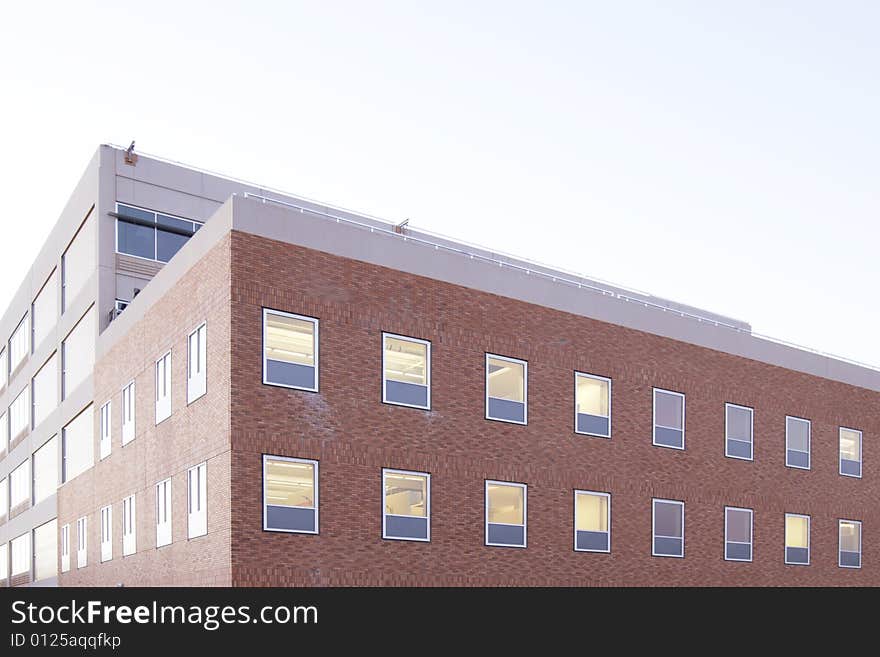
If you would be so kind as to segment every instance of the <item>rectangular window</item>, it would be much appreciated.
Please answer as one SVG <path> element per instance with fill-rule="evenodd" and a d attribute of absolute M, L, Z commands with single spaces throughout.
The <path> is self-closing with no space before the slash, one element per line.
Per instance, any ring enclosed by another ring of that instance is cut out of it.
<path fill-rule="evenodd" d="M 319 323 L 317 319 L 263 308 L 263 343 L 264 347 L 263 366 L 263 383 L 308 391 L 318 391 L 319 353 Z"/>
<path fill-rule="evenodd" d="M 574 549 L 577 551 L 610 553 L 611 505 L 611 497 L 608 493 L 588 491 L 574 490 L 575 516 L 574 520 L 575 530 L 575 540 Z"/>
<path fill-rule="evenodd" d="M 65 399 L 93 372 L 95 357 L 96 330 L 94 305 L 85 314 L 62 342 L 62 398 Z"/>
<path fill-rule="evenodd" d="M 274 531 L 317 534 L 319 529 L 318 518 L 318 461 L 275 456 L 263 455 L 264 502 L 263 515 L 263 530 Z"/>
<path fill-rule="evenodd" d="M 122 553 L 123 557 L 136 553 L 136 504 L 135 495 L 131 495 L 123 499 L 122 510 L 122 520 L 123 526 L 122 530 L 123 544 L 123 549 Z"/>
<path fill-rule="evenodd" d="M 839 432 L 839 473 L 842 475 L 860 478 L 862 466 L 862 431 L 840 427 Z"/>
<path fill-rule="evenodd" d="M 0 348 L 0 392 L 4 389 L 7 383 L 8 369 L 8 357 L 5 345 Z"/>
<path fill-rule="evenodd" d="M 100 547 L 101 549 L 101 562 L 111 561 L 113 552 L 112 547 L 112 506 L 108 505 L 100 509 L 101 524 Z"/>
<path fill-rule="evenodd" d="M 112 404 L 110 400 L 100 408 L 99 441 L 100 448 L 99 457 L 102 460 L 110 455 L 112 449 L 111 426 L 111 416 Z"/>
<path fill-rule="evenodd" d="M 123 446 L 135 438 L 135 382 L 131 381 L 122 391 L 122 444 Z"/>
<path fill-rule="evenodd" d="M 13 470 L 9 476 L 10 488 L 10 516 L 17 512 L 26 508 L 30 505 L 31 495 L 31 463 L 29 457 Z"/>
<path fill-rule="evenodd" d="M 386 403 L 430 410 L 430 352 L 431 342 L 387 333 L 383 333 L 383 402 Z"/>
<path fill-rule="evenodd" d="M 0 588 L 7 586 L 7 580 L 9 576 L 9 570 L 8 566 L 9 562 L 9 552 L 8 543 L 4 543 L 0 544 Z"/>
<path fill-rule="evenodd" d="M 24 361 L 30 352 L 30 343 L 29 315 L 25 314 L 13 332 L 9 340 L 9 369 L 10 379 Z"/>
<path fill-rule="evenodd" d="M 34 505 L 56 493 L 59 481 L 59 474 L 58 443 L 57 436 L 54 436 L 35 452 L 33 456 L 33 501 Z"/>
<path fill-rule="evenodd" d="M 61 570 L 62 573 L 70 571 L 70 524 L 64 524 L 61 529 L 61 546 L 60 544 Z"/>
<path fill-rule="evenodd" d="M 527 488 L 526 484 L 487 480 L 485 486 L 486 523 L 485 536 L 485 542 L 487 546 L 521 547 L 525 548 L 527 544 Z"/>
<path fill-rule="evenodd" d="M 0 459 L 4 456 L 7 451 L 9 444 L 7 412 L 0 412 Z"/>
<path fill-rule="evenodd" d="M 653 445 L 683 450 L 685 445 L 684 438 L 685 416 L 685 396 L 677 392 L 653 388 Z"/>
<path fill-rule="evenodd" d="M 171 479 L 169 478 L 156 484 L 156 547 L 160 547 L 171 544 L 172 540 L 172 509 L 171 486 Z"/>
<path fill-rule="evenodd" d="M 725 457 L 746 460 L 753 460 L 753 420 L 754 412 L 752 408 L 726 403 L 725 408 L 725 433 L 726 437 L 725 448 Z"/>
<path fill-rule="evenodd" d="M 155 377 L 156 391 L 155 414 L 155 424 L 157 425 L 171 416 L 172 409 L 171 398 L 172 385 L 171 376 L 172 372 L 171 351 L 169 351 L 156 361 L 156 373 Z"/>
<path fill-rule="evenodd" d="M 752 562 L 753 509 L 730 507 L 725 507 L 725 560 Z"/>
<path fill-rule="evenodd" d="M 859 521 L 847 520 L 840 519 L 839 522 L 839 567 L 844 568 L 861 568 L 861 533 L 862 523 Z"/>
<path fill-rule="evenodd" d="M 66 311 L 69 306 L 74 302 L 81 291 L 85 288 L 95 269 L 97 257 L 95 234 L 95 222 L 91 213 L 90 213 L 67 248 L 62 257 L 62 312 Z"/>
<path fill-rule="evenodd" d="M 57 519 L 54 519 L 34 529 L 34 581 L 39 581 L 58 576 L 58 538 Z"/>
<path fill-rule="evenodd" d="M 611 438 L 611 379 L 590 374 L 575 372 L 575 433 L 606 438 Z"/>
<path fill-rule="evenodd" d="M 117 252 L 160 262 L 168 262 L 201 226 L 201 222 L 194 221 L 122 204 L 117 204 Z"/>
<path fill-rule="evenodd" d="M 30 424 L 30 403 L 29 386 L 26 386 L 10 405 L 8 413 L 9 417 L 9 428 L 10 448 L 20 438 L 27 434 Z"/>
<path fill-rule="evenodd" d="M 54 269 L 32 304 L 32 345 L 33 351 L 37 350 L 45 339 L 50 335 L 56 324 L 58 316 L 58 290 L 56 273 Z"/>
<path fill-rule="evenodd" d="M 9 499 L 8 478 L 3 478 L 0 482 L 0 525 L 2 525 L 6 520 L 9 509 Z"/>
<path fill-rule="evenodd" d="M 207 328 L 205 322 L 188 336 L 187 403 L 191 403 L 206 393 L 206 338 Z"/>
<path fill-rule="evenodd" d="M 520 360 L 486 353 L 486 419 L 522 424 L 527 424 L 527 362 Z"/>
<path fill-rule="evenodd" d="M 87 566 L 87 517 L 82 517 L 77 520 L 77 568 L 82 568 Z"/>
<path fill-rule="evenodd" d="M 810 561 L 810 517 L 805 515 L 785 514 L 785 563 L 795 565 L 809 565 Z"/>
<path fill-rule="evenodd" d="M 206 462 L 188 469 L 188 538 L 192 539 L 207 534 L 207 501 L 206 478 Z"/>
<path fill-rule="evenodd" d="M 652 502 L 652 527 L 653 535 L 652 556 L 684 558 L 684 502 L 680 501 L 654 498 Z"/>
<path fill-rule="evenodd" d="M 24 575 L 28 576 L 22 579 L 29 582 L 31 569 L 31 532 L 29 531 L 12 540 L 11 545 L 11 550 L 12 554 L 11 561 L 11 574 L 12 578 Z"/>
<path fill-rule="evenodd" d="M 399 540 L 430 541 L 430 475 L 426 473 L 387 469 L 383 469 L 383 538 Z"/>
<path fill-rule="evenodd" d="M 790 467 L 810 470 L 811 465 L 811 421 L 786 415 L 786 466 Z"/>
<path fill-rule="evenodd" d="M 93 445 L 94 427 L 93 408 L 91 403 L 62 429 L 62 483 L 69 481 L 93 465 Z"/>
<path fill-rule="evenodd" d="M 32 379 L 33 428 L 37 427 L 57 408 L 59 401 L 59 373 L 57 351 L 46 362 Z"/>

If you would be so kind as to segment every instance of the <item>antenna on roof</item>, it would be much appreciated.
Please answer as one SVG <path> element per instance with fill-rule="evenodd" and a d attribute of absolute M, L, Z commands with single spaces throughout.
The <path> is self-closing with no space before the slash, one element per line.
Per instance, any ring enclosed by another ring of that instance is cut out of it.
<path fill-rule="evenodd" d="M 408 218 L 402 222 L 398 224 L 394 225 L 393 230 L 396 233 L 400 234 L 404 234 L 406 226 L 409 224 L 410 219 Z"/>
<path fill-rule="evenodd" d="M 135 146 L 135 142 L 136 141 L 132 140 L 131 144 L 125 152 L 124 160 L 126 164 L 133 165 L 137 163 L 138 156 L 134 152 Z"/>

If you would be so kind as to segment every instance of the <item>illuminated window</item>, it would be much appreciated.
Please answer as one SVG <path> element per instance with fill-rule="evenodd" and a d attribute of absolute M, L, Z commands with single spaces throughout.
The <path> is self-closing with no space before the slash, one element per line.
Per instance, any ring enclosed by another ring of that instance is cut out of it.
<path fill-rule="evenodd" d="M 207 328 L 205 322 L 188 336 L 187 403 L 191 403 L 206 393 L 206 336 Z"/>
<path fill-rule="evenodd" d="M 131 495 L 123 499 L 122 508 L 122 519 L 123 557 L 136 553 L 136 504 L 135 495 Z"/>
<path fill-rule="evenodd" d="M 77 520 L 77 568 L 82 568 L 87 566 L 87 517 L 82 517 Z"/>
<path fill-rule="evenodd" d="M 653 441 L 654 445 L 684 450 L 685 397 L 683 394 L 662 389 L 654 388 L 653 393 L 654 416 Z"/>
<path fill-rule="evenodd" d="M 403 540 L 430 541 L 430 474 L 424 473 L 383 469 L 383 538 Z"/>
<path fill-rule="evenodd" d="M 188 538 L 192 539 L 207 534 L 207 501 L 206 462 L 188 469 Z"/>
<path fill-rule="evenodd" d="M 99 458 L 102 460 L 110 455 L 112 447 L 111 430 L 111 414 L 112 406 L 111 401 L 107 401 L 100 409 L 99 439 Z"/>
<path fill-rule="evenodd" d="M 413 338 L 383 333 L 383 402 L 393 404 L 425 409 L 430 409 L 430 342 Z"/>
<path fill-rule="evenodd" d="M 157 425 L 171 416 L 172 410 L 172 352 L 169 351 L 156 361 L 155 379 L 156 387 L 155 416 L 155 424 Z"/>
<path fill-rule="evenodd" d="M 100 512 L 101 524 L 100 546 L 101 550 L 101 563 L 112 559 L 112 506 L 109 505 L 101 508 Z"/>
<path fill-rule="evenodd" d="M 840 427 L 839 432 L 839 443 L 840 447 L 839 464 L 839 472 L 841 475 L 861 478 L 862 461 L 862 432 L 857 430 Z"/>
<path fill-rule="evenodd" d="M 575 550 L 591 552 L 610 552 L 610 508 L 611 498 L 609 493 L 576 490 L 574 494 L 575 512 Z"/>
<path fill-rule="evenodd" d="M 731 561 L 752 561 L 753 509 L 730 507 L 725 507 L 725 559 Z"/>
<path fill-rule="evenodd" d="M 725 420 L 726 434 L 725 453 L 727 457 L 746 460 L 753 460 L 753 417 L 754 413 L 752 408 L 726 403 L 725 408 Z"/>
<path fill-rule="evenodd" d="M 487 480 L 485 485 L 486 511 L 486 531 L 485 541 L 488 546 L 526 547 L 526 498 L 527 488 L 525 484 Z"/>
<path fill-rule="evenodd" d="M 785 514 L 785 563 L 795 565 L 808 565 L 810 561 L 810 517 L 805 515 Z"/>
<path fill-rule="evenodd" d="M 58 539 L 57 518 L 52 520 L 34 529 L 34 581 L 39 581 L 58 576 Z"/>
<path fill-rule="evenodd" d="M 264 499 L 263 520 L 263 530 L 298 533 L 318 534 L 318 461 L 275 456 L 264 455 L 263 460 Z"/>
<path fill-rule="evenodd" d="M 787 416 L 786 421 L 786 466 L 803 469 L 811 469 L 811 424 L 809 420 Z"/>
<path fill-rule="evenodd" d="M 61 573 L 66 572 L 70 570 L 70 524 L 65 524 L 61 529 L 61 543 L 60 547 L 61 565 Z"/>
<path fill-rule="evenodd" d="M 527 424 L 527 365 L 525 361 L 490 354 L 486 354 L 486 418 L 496 420 L 521 424 Z"/>
<path fill-rule="evenodd" d="M 319 324 L 317 319 L 267 309 L 263 309 L 263 383 L 308 391 L 318 391 Z"/>
<path fill-rule="evenodd" d="M 667 557 L 684 557 L 684 502 L 675 500 L 653 499 L 652 508 L 652 518 L 653 536 L 652 555 Z"/>
<path fill-rule="evenodd" d="M 858 521 L 840 519 L 839 522 L 839 567 L 844 568 L 861 568 L 861 531 L 862 523 Z"/>
<path fill-rule="evenodd" d="M 576 433 L 607 438 L 611 438 L 611 379 L 594 375 L 575 372 L 575 429 Z"/>
<path fill-rule="evenodd" d="M 156 485 L 156 548 L 168 545 L 172 542 L 172 516 L 171 479 L 168 478 Z"/>
<path fill-rule="evenodd" d="M 135 438 L 135 382 L 131 381 L 122 391 L 122 438 L 121 443 L 123 446 Z"/>

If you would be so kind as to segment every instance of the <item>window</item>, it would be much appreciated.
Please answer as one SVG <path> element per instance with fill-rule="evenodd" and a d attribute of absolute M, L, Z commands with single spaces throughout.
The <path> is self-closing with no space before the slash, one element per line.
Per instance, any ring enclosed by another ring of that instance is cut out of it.
<path fill-rule="evenodd" d="M 169 478 L 156 485 L 156 516 L 157 520 L 156 529 L 156 548 L 168 545 L 172 542 L 172 514 L 171 479 Z"/>
<path fill-rule="evenodd" d="M 9 340 L 9 370 L 10 378 L 24 361 L 30 352 L 29 339 L 30 335 L 29 324 L 29 318 L 26 313 L 13 332 Z"/>
<path fill-rule="evenodd" d="M 844 568 L 861 568 L 861 531 L 862 523 L 859 521 L 847 520 L 840 519 L 839 522 L 839 567 Z"/>
<path fill-rule="evenodd" d="M 9 499 L 8 478 L 3 478 L 0 482 L 0 526 L 6 521 L 6 519 L 9 509 Z"/>
<path fill-rule="evenodd" d="M 187 403 L 191 403 L 206 393 L 206 338 L 207 328 L 205 322 L 188 336 Z"/>
<path fill-rule="evenodd" d="M 752 562 L 753 509 L 749 509 L 733 507 L 725 507 L 725 560 Z"/>
<path fill-rule="evenodd" d="M 30 402 L 29 387 L 26 386 L 11 404 L 8 411 L 9 419 L 9 438 L 13 443 L 27 433 L 30 423 Z"/>
<path fill-rule="evenodd" d="M 862 445 L 862 432 L 857 430 L 841 427 L 839 430 L 839 472 L 841 475 L 861 478 Z"/>
<path fill-rule="evenodd" d="M 0 348 L 0 392 L 4 389 L 7 383 L 8 369 L 8 359 L 5 345 Z"/>
<path fill-rule="evenodd" d="M 387 469 L 383 469 L 383 538 L 399 540 L 430 541 L 430 475 L 426 473 Z"/>
<path fill-rule="evenodd" d="M 122 531 L 123 543 L 123 549 L 122 553 L 123 557 L 136 553 L 136 504 L 135 495 L 131 495 L 123 499 L 122 510 L 122 519 L 123 527 Z"/>
<path fill-rule="evenodd" d="M 96 331 L 94 306 L 79 320 L 79 321 L 62 343 L 62 398 L 66 399 L 92 372 L 94 367 Z"/>
<path fill-rule="evenodd" d="M 122 399 L 123 403 L 122 410 L 122 444 L 123 446 L 135 438 L 135 382 L 133 381 L 122 390 Z"/>
<path fill-rule="evenodd" d="M 725 432 L 726 436 L 725 453 L 726 457 L 746 460 L 753 460 L 753 420 L 754 412 L 752 408 L 726 403 L 725 408 Z"/>
<path fill-rule="evenodd" d="M 2 457 L 7 451 L 9 441 L 7 416 L 6 412 L 0 412 L 0 457 Z"/>
<path fill-rule="evenodd" d="M 58 571 L 58 547 L 57 542 L 58 538 L 57 519 L 54 519 L 34 529 L 34 581 L 39 581 L 49 578 L 57 577 Z"/>
<path fill-rule="evenodd" d="M 206 463 L 203 463 L 188 470 L 188 538 L 194 538 L 205 535 L 207 531 Z"/>
<path fill-rule="evenodd" d="M 654 498 L 653 503 L 652 524 L 653 532 L 652 556 L 684 558 L 684 501 L 658 499 Z"/>
<path fill-rule="evenodd" d="M 160 423 L 171 416 L 172 409 L 171 400 L 172 383 L 171 378 L 172 373 L 171 352 L 170 350 L 156 361 L 156 375 L 155 379 L 156 385 L 155 420 L 156 426 Z"/>
<path fill-rule="evenodd" d="M 59 375 L 57 354 L 51 356 L 32 379 L 33 428 L 38 427 L 58 405 L 59 399 Z"/>
<path fill-rule="evenodd" d="M 27 575 L 29 580 L 31 569 L 31 532 L 29 531 L 12 540 L 11 545 L 12 558 L 11 559 L 11 575 L 14 579 L 18 575 Z"/>
<path fill-rule="evenodd" d="M 12 511 L 17 511 L 27 507 L 31 499 L 31 463 L 29 457 L 13 470 L 9 476 L 10 488 L 10 515 L 12 515 Z"/>
<path fill-rule="evenodd" d="M 654 388 L 653 393 L 654 418 L 653 445 L 683 450 L 685 445 L 684 438 L 685 416 L 685 396 L 677 392 Z"/>
<path fill-rule="evenodd" d="M 101 522 L 101 540 L 100 544 L 101 552 L 101 562 L 105 562 L 112 559 L 112 506 L 109 505 L 101 508 L 100 512 Z"/>
<path fill-rule="evenodd" d="M 263 520 L 263 530 L 270 531 L 305 533 L 318 533 L 318 461 L 275 456 L 264 455 L 263 460 L 264 499 Z"/>
<path fill-rule="evenodd" d="M 319 323 L 317 319 L 271 310 L 263 308 L 263 342 L 264 346 L 263 367 L 263 383 L 309 391 L 318 391 Z"/>
<path fill-rule="evenodd" d="M 9 561 L 9 551 L 8 544 L 4 542 L 5 543 L 0 544 L 0 587 L 5 587 L 7 584 L 7 580 L 9 576 L 9 571 L 8 567 Z"/>
<path fill-rule="evenodd" d="M 515 359 L 490 354 L 486 354 L 486 419 L 523 424 L 527 424 L 527 362 Z"/>
<path fill-rule="evenodd" d="M 808 565 L 810 561 L 810 517 L 805 515 L 785 514 L 785 563 L 795 565 Z"/>
<path fill-rule="evenodd" d="M 117 252 L 167 263 L 203 224 L 199 222 L 172 216 L 122 204 L 117 204 Z"/>
<path fill-rule="evenodd" d="M 58 445 L 57 436 L 54 436 L 35 452 L 33 456 L 33 501 L 34 505 L 56 493 L 59 480 Z"/>
<path fill-rule="evenodd" d="M 112 406 L 110 400 L 100 407 L 99 442 L 99 458 L 102 460 L 110 455 L 112 449 L 111 428 L 111 412 Z"/>
<path fill-rule="evenodd" d="M 56 271 L 54 270 L 34 300 L 32 306 L 32 347 L 35 352 L 51 333 L 55 326 L 58 315 L 58 292 Z"/>
<path fill-rule="evenodd" d="M 786 415 L 786 466 L 794 468 L 810 469 L 811 465 L 810 455 L 811 451 L 811 421 Z"/>
<path fill-rule="evenodd" d="M 574 526 L 575 524 L 574 549 L 577 551 L 610 553 L 610 538 L 611 518 L 610 513 L 611 497 L 609 493 L 575 490 L 574 495 L 575 513 Z"/>
<path fill-rule="evenodd" d="M 594 375 L 575 372 L 575 433 L 606 438 L 611 438 L 611 379 Z"/>
<path fill-rule="evenodd" d="M 77 520 L 77 568 L 82 568 L 87 566 L 87 517 L 82 517 Z"/>
<path fill-rule="evenodd" d="M 430 342 L 383 332 L 383 402 L 386 403 L 430 410 Z"/>
<path fill-rule="evenodd" d="M 62 573 L 70 571 L 70 524 L 64 524 L 61 529 L 61 543 L 60 547 L 61 555 L 61 571 Z"/>
<path fill-rule="evenodd" d="M 93 408 L 91 404 L 62 429 L 62 483 L 69 481 L 93 465 Z"/>
<path fill-rule="evenodd" d="M 95 231 L 93 216 L 90 214 L 83 223 L 72 241 L 62 256 L 62 312 L 66 311 L 69 306 L 73 303 L 78 295 L 85 287 L 95 270 L 96 256 Z"/>
<path fill-rule="evenodd" d="M 485 543 L 489 546 L 519 547 L 526 548 L 527 511 L 526 502 L 527 486 L 524 484 L 487 480 L 485 486 L 486 522 Z"/>

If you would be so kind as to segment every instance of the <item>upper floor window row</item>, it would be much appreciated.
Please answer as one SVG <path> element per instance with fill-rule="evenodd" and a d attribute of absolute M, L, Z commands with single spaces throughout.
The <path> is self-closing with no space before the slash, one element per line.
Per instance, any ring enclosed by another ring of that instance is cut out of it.
<path fill-rule="evenodd" d="M 128 205 L 117 203 L 117 252 L 160 262 L 168 262 L 203 224 L 199 222 Z"/>

